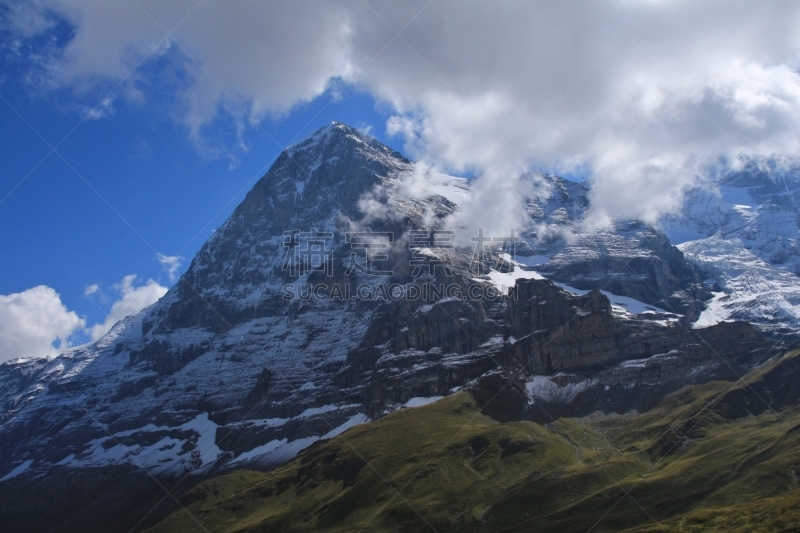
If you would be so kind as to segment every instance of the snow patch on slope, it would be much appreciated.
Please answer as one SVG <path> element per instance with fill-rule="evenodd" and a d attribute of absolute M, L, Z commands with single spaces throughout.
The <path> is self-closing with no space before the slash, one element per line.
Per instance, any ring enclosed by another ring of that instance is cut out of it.
<path fill-rule="evenodd" d="M 10 472 L 1 478 L 0 477 L 0 482 L 2 482 L 13 478 L 25 472 L 30 467 L 33 462 L 34 461 L 30 459 L 25 461 L 15 468 Z"/>
<path fill-rule="evenodd" d="M 517 280 L 522 279 L 528 279 L 541 280 L 546 278 L 534 271 L 528 271 L 516 268 L 513 271 L 504 273 L 492 269 L 487 275 L 489 279 L 496 288 L 500 294 L 507 295 L 510 289 L 513 288 Z"/>
<path fill-rule="evenodd" d="M 601 290 L 600 292 L 608 298 L 615 312 L 626 312 L 632 314 L 642 314 L 646 313 L 671 315 L 678 316 L 656 306 L 651 305 L 632 298 L 613 294 L 607 291 Z M 584 295 L 591 291 L 578 289 L 560 282 L 554 282 L 554 284 L 567 291 L 577 295 Z"/>
<path fill-rule="evenodd" d="M 106 437 L 96 439 L 88 443 L 86 449 L 77 455 L 70 455 L 58 463 L 73 468 L 102 466 L 118 464 L 130 464 L 149 471 L 155 475 L 173 475 L 191 471 L 198 472 L 210 469 L 222 453 L 215 443 L 217 424 L 210 420 L 207 413 L 202 413 L 183 425 L 176 427 L 155 426 L 151 424 L 135 430 L 122 431 Z M 142 435 L 149 433 L 160 438 L 151 444 L 140 444 L 127 438 L 136 435 Z"/>
<path fill-rule="evenodd" d="M 705 327 L 726 320 L 749 320 L 768 329 L 783 329 L 787 326 L 795 328 L 800 325 L 800 280 L 796 275 L 771 265 L 746 248 L 740 239 L 724 239 L 718 236 L 685 243 L 679 246 L 689 259 L 697 263 L 714 277 L 723 289 L 709 303 L 695 324 L 696 328 Z"/>
<path fill-rule="evenodd" d="M 311 436 L 290 441 L 286 439 L 274 440 L 242 453 L 228 464 L 239 466 L 248 463 L 252 463 L 266 466 L 283 463 L 295 457 L 299 452 L 318 440 L 324 440 L 336 437 L 352 427 L 369 422 L 369 418 L 364 413 L 357 413 L 342 424 L 322 436 Z"/>
<path fill-rule="evenodd" d="M 415 397 L 408 400 L 402 407 L 409 408 L 420 407 L 437 401 L 443 398 L 443 396 L 435 396 L 431 397 Z"/>
<path fill-rule="evenodd" d="M 533 376 L 525 385 L 527 395 L 530 402 L 539 401 L 549 404 L 558 404 L 562 405 L 570 403 L 576 396 L 597 382 L 590 379 L 577 382 L 571 382 L 561 385 L 558 384 L 553 380 L 560 375 L 553 376 Z"/>

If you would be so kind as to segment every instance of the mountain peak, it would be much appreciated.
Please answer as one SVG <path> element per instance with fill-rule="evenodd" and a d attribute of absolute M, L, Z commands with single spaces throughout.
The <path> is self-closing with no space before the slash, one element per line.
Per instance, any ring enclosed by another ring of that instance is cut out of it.
<path fill-rule="evenodd" d="M 292 144 L 287 150 L 291 152 L 315 146 L 328 144 L 334 140 L 348 137 L 361 142 L 374 141 L 374 139 L 365 135 L 358 130 L 341 122 L 334 121 L 329 124 L 309 134 L 300 140 Z"/>
<path fill-rule="evenodd" d="M 363 161 L 359 164 L 368 166 L 375 164 L 384 167 L 396 168 L 412 163 L 398 152 L 353 127 L 343 123 L 334 121 L 293 144 L 283 152 L 283 164 L 287 164 L 294 169 L 303 168 L 311 172 L 323 166 L 356 158 Z M 346 172 L 346 168 L 339 168 L 339 174 Z M 283 166 L 279 162 L 278 167 Z"/>

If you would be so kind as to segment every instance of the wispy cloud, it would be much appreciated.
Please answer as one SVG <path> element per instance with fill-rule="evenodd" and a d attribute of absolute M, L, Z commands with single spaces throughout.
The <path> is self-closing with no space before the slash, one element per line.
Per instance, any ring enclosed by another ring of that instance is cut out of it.
<path fill-rule="evenodd" d="M 169 256 L 159 253 L 158 255 L 158 259 L 162 266 L 165 271 L 167 272 L 170 282 L 174 282 L 177 276 L 177 273 L 181 265 L 183 258 L 180 256 Z"/>
<path fill-rule="evenodd" d="M 97 293 L 100 289 L 99 284 L 93 284 L 86 286 L 84 290 L 84 296 L 89 297 Z"/>
<path fill-rule="evenodd" d="M 109 97 L 105 97 L 99 104 L 94 107 L 84 107 L 83 111 L 87 119 L 92 120 L 99 120 L 108 116 L 114 113 L 113 99 Z"/>

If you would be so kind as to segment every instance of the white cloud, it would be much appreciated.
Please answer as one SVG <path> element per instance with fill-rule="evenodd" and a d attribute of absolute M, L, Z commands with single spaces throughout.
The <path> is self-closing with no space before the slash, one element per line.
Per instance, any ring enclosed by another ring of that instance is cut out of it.
<path fill-rule="evenodd" d="M 471 183 L 471 194 L 467 203 L 449 219 L 448 223 L 461 239 L 480 235 L 481 229 L 486 236 L 508 236 L 513 228 L 517 236 L 527 223 L 528 218 L 524 198 L 533 196 L 535 191 L 527 189 L 519 179 L 522 170 L 512 169 L 502 173 L 497 169 L 491 169 Z M 463 245 L 473 245 L 464 240 Z"/>
<path fill-rule="evenodd" d="M 0 22 L 0 27 L 7 26 L 14 29 L 23 37 L 30 37 L 39 35 L 44 32 L 53 28 L 54 24 L 54 20 L 50 17 L 46 11 L 45 6 L 34 0 L 30 2 L 4 2 L 2 7 L 5 21 Z"/>
<path fill-rule="evenodd" d="M 86 326 L 85 319 L 67 309 L 54 289 L 43 285 L 9 295 L 0 295 L 0 362 L 20 357 L 54 356 L 71 346 L 70 337 Z M 119 320 L 136 313 L 160 299 L 168 290 L 152 279 L 136 287 L 136 275 L 127 275 L 119 284 L 113 285 L 119 296 L 113 304 L 104 321 L 85 330 L 92 340 L 97 340 L 110 330 Z M 85 287 L 84 295 L 90 296 L 101 292 L 98 283 Z"/>
<path fill-rule="evenodd" d="M 98 324 L 86 329 L 92 340 L 96 340 L 104 335 L 120 320 L 126 317 L 137 313 L 146 307 L 154 303 L 167 292 L 167 288 L 160 285 L 155 281 L 151 279 L 141 286 L 135 287 L 136 275 L 132 274 L 124 277 L 120 284 L 115 285 L 115 289 L 119 292 L 119 299 L 115 301 L 103 323 Z"/>
<path fill-rule="evenodd" d="M 116 2 L 101 0 L 38 0 L 34 7 L 16 9 L 13 23 L 27 35 L 48 29 L 39 21 L 58 16 L 76 28 L 75 35 L 54 59 L 51 82 L 59 86 L 72 86 L 82 91 L 96 81 L 125 79 L 144 60 L 168 61 L 175 71 L 168 77 L 177 87 L 181 121 L 188 127 L 193 137 L 223 109 L 245 123 L 239 103 L 253 116 L 261 117 L 268 113 L 284 113 L 297 103 L 310 100 L 325 90 L 331 78 L 349 73 L 347 9 L 335 2 L 245 3 L 199 2 L 195 0 Z M 138 72 L 126 79 L 133 88 L 140 79 Z M 164 38 L 177 27 L 171 41 Z M 231 103 L 228 95 L 234 96 L 238 103 Z M 140 95 L 138 86 L 133 92 Z M 145 89 L 150 81 L 144 80 Z"/>
<path fill-rule="evenodd" d="M 81 89 L 96 79 L 119 80 L 148 55 L 169 59 L 186 81 L 174 88 L 181 106 L 180 118 L 194 137 L 222 110 L 245 124 L 243 110 L 227 99 L 232 94 L 253 117 L 282 113 L 321 94 L 335 79 L 352 80 L 396 110 L 386 129 L 404 136 L 411 154 L 435 166 L 469 170 L 485 176 L 484 197 L 498 203 L 489 209 L 477 204 L 470 217 L 492 216 L 505 201 L 518 213 L 518 192 L 507 184 L 522 167 L 564 172 L 577 168 L 589 170 L 597 182 L 593 200 L 598 221 L 613 213 L 652 221 L 680 204 L 682 191 L 720 161 L 735 165 L 746 159 L 772 157 L 794 163 L 800 134 L 800 31 L 800 3 L 671 0 L 659 2 L 607 1 L 500 3 L 432 2 L 383 2 L 202 3 L 173 36 L 203 67 L 186 58 L 177 44 L 160 45 L 164 32 L 133 2 L 114 3 L 101 0 L 41 0 L 36 2 L 75 25 L 75 36 L 54 59 L 51 73 L 56 83 Z M 145 3 L 144 8 L 169 31 L 196 5 L 194 0 Z M 25 8 L 15 10 L 13 20 L 22 36 L 48 30 L 46 9 Z"/>
<path fill-rule="evenodd" d="M 58 293 L 52 288 L 42 285 L 21 292 L 8 295 L 0 295 L 0 362 L 20 357 L 55 356 L 59 351 L 69 347 L 69 337 L 77 330 L 85 325 L 85 320 L 66 308 L 62 302 Z"/>
<path fill-rule="evenodd" d="M 588 167 L 597 183 L 593 199 L 597 221 L 610 214 L 640 217 L 650 222 L 680 205 L 682 191 L 722 158 L 735 165 L 744 158 L 794 154 L 800 127 L 800 77 L 786 62 L 797 64 L 800 40 L 790 28 L 800 22 L 797 6 L 780 11 L 770 4 L 665 2 L 654 4 L 628 2 L 530 3 L 506 9 L 491 5 L 449 10 L 441 3 L 432 6 L 402 36 L 425 59 L 414 61 L 407 46 L 370 68 L 367 81 L 374 91 L 394 104 L 399 113 L 389 121 L 388 129 L 405 135 L 408 149 L 418 157 L 477 171 L 497 188 L 508 190 L 497 198 L 515 208 L 520 204 L 516 188 L 506 186 L 514 179 L 515 165 L 563 172 Z M 492 209 L 478 202 L 464 218 L 491 222 Z M 384 15 L 393 27 L 403 27 L 403 14 L 395 10 Z M 378 40 L 379 29 L 356 34 L 367 42 Z M 354 50 L 367 50 L 363 43 Z"/>
<path fill-rule="evenodd" d="M 84 296 L 88 297 L 93 295 L 97 293 L 99 290 L 99 284 L 92 284 L 87 286 L 86 286 L 84 290 Z"/>
<path fill-rule="evenodd" d="M 105 97 L 99 104 L 92 108 L 86 107 L 84 109 L 85 116 L 89 120 L 99 120 L 113 114 L 114 110 L 113 103 L 113 99 L 109 97 Z"/>
<path fill-rule="evenodd" d="M 159 253 L 158 255 L 158 259 L 165 271 L 167 272 L 170 282 L 174 282 L 176 278 L 176 274 L 181 265 L 182 257 L 180 256 L 169 256 Z"/>

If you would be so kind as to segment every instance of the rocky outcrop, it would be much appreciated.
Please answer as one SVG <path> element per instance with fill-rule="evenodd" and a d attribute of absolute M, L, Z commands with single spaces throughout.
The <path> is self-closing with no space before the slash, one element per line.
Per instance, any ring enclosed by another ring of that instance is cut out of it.
<path fill-rule="evenodd" d="M 583 290 L 605 290 L 614 294 L 630 297 L 676 313 L 685 314 L 688 320 L 693 321 L 697 318 L 712 294 L 708 287 L 703 284 L 703 275 L 663 234 L 639 222 L 617 221 L 612 229 L 601 230 L 590 234 L 577 234 L 572 236 L 569 242 L 555 249 L 551 260 L 537 269 L 550 278 Z"/>
<path fill-rule="evenodd" d="M 685 385 L 713 380 L 735 380 L 757 365 L 775 354 L 782 345 L 768 342 L 749 324 L 742 322 L 723 322 L 704 329 L 693 329 L 682 320 L 667 317 L 660 320 L 621 320 L 614 317 L 608 299 L 596 291 L 578 297 L 561 290 L 549 281 L 525 280 L 517 283 L 518 299 L 508 301 L 508 315 L 512 333 L 507 346 L 510 360 L 522 366 L 529 380 L 531 405 L 528 416 L 544 422 L 563 416 L 584 416 L 597 410 L 619 412 L 650 409 L 667 394 Z"/>
<path fill-rule="evenodd" d="M 534 374 L 546 374 L 576 368 L 598 366 L 619 359 L 621 355 L 619 348 L 620 337 L 608 298 L 596 291 L 580 296 L 574 295 L 556 286 L 550 280 L 519 280 L 515 288 L 515 297 L 509 300 L 507 314 L 511 333 L 509 350 L 513 358 L 523 364 L 528 372 Z"/>
<path fill-rule="evenodd" d="M 614 318 L 608 298 L 596 290 L 579 297 L 557 287 L 549 280 L 519 280 L 516 287 L 516 298 L 510 299 L 508 305 L 508 319 L 512 330 L 508 352 L 532 374 L 544 374 L 581 369 L 600 368 L 611 363 L 633 359 L 642 359 L 672 350 L 678 346 L 691 345 L 727 353 L 741 351 L 764 340 L 748 323 L 721 323 L 704 330 L 695 330 L 685 324 L 685 319 L 664 318 L 654 321 L 643 320 L 619 322 Z"/>

